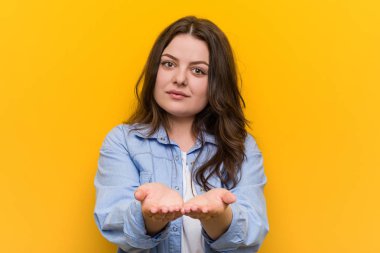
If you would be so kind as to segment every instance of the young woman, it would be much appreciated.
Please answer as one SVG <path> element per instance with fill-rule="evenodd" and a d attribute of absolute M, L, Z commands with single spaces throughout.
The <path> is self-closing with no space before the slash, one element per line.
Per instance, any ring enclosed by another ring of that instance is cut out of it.
<path fill-rule="evenodd" d="M 136 85 L 138 107 L 128 121 L 113 128 L 106 137 L 100 151 L 99 166 L 95 181 L 96 191 L 95 221 L 103 236 L 119 246 L 118 253 L 127 252 L 257 252 L 268 231 L 268 224 L 263 189 L 266 182 L 261 153 L 253 137 L 245 132 L 247 123 L 242 110 L 244 103 L 239 91 L 237 74 L 232 51 L 224 33 L 211 21 L 190 16 L 177 20 L 161 33 L 154 44 L 143 72 Z M 139 85 L 142 81 L 143 85 L 140 92 Z"/>

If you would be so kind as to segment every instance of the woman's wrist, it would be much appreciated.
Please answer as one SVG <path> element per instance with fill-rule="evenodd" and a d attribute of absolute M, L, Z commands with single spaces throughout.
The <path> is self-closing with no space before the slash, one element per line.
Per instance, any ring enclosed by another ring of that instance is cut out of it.
<path fill-rule="evenodd" d="M 215 216 L 212 218 L 205 220 L 200 220 L 203 228 L 206 232 L 209 237 L 214 240 L 218 239 L 220 236 L 226 232 L 231 224 L 232 220 L 232 216 L 233 214 L 230 205 L 228 205 L 224 212 L 219 215 Z"/>
<path fill-rule="evenodd" d="M 153 236 L 160 232 L 166 227 L 169 222 L 165 221 L 161 221 L 153 220 L 153 219 L 148 217 L 144 217 L 145 226 L 148 235 Z"/>

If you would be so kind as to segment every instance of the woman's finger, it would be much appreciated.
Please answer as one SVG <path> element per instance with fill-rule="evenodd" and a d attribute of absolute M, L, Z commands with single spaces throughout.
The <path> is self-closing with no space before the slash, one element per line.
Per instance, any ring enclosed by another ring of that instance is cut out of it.
<path fill-rule="evenodd" d="M 230 192 L 227 191 L 226 193 L 222 195 L 222 198 L 221 198 L 224 203 L 227 204 L 231 204 L 235 202 L 236 200 L 236 196 Z"/>
<path fill-rule="evenodd" d="M 141 187 L 140 187 L 135 191 L 134 195 L 136 200 L 140 201 L 141 202 L 146 198 L 147 194 L 147 192 L 145 188 Z"/>

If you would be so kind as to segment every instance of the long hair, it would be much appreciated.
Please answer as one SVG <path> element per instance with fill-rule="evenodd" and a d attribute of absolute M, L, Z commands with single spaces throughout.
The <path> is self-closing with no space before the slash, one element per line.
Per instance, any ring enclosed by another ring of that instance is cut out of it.
<path fill-rule="evenodd" d="M 161 125 L 167 130 L 169 126 L 167 114 L 156 102 L 154 98 L 154 90 L 157 74 L 162 53 L 175 36 L 181 34 L 188 34 L 207 43 L 209 54 L 208 89 L 208 103 L 204 109 L 195 116 L 192 128 L 193 133 L 196 137 L 201 131 L 205 131 L 215 136 L 217 144 L 217 149 L 214 156 L 196 170 L 195 179 L 206 191 L 214 187 L 207 182 L 211 176 L 216 175 L 228 189 L 234 188 L 240 180 L 240 169 L 245 156 L 244 144 L 247 133 L 245 128 L 248 123 L 244 116 L 242 108 L 245 104 L 238 87 L 238 79 L 235 61 L 229 41 L 223 32 L 213 23 L 206 19 L 202 19 L 192 16 L 187 16 L 176 21 L 167 27 L 157 38 L 151 50 L 144 68 L 136 83 L 135 90 L 138 101 L 137 109 L 125 123 L 131 124 L 136 123 L 147 124 L 150 128 L 149 134 L 156 132 Z M 143 80 L 143 85 L 140 93 L 140 85 Z"/>

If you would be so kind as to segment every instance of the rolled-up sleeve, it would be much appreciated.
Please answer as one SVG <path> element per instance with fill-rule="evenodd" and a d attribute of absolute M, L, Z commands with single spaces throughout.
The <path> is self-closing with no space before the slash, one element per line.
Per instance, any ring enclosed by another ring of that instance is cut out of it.
<path fill-rule="evenodd" d="M 237 186 L 230 191 L 237 196 L 237 201 L 231 205 L 233 216 L 232 221 L 227 231 L 216 240 L 212 240 L 203 229 L 202 233 L 206 242 L 206 246 L 217 252 L 257 252 L 269 230 L 266 208 L 266 203 L 263 191 L 267 180 L 264 172 L 262 155 L 255 141 L 251 135 L 248 135 L 245 144 L 245 150 L 246 158 L 242 165 L 241 172 L 241 179 Z"/>
<path fill-rule="evenodd" d="M 158 234 L 154 236 L 147 235 L 141 209 L 141 204 L 134 199 L 134 192 L 140 184 L 139 173 L 130 156 L 125 136 L 129 133 L 121 124 L 109 131 L 100 149 L 100 156 L 98 162 L 98 169 L 95 177 L 96 199 L 94 214 L 96 224 L 102 234 L 106 239 L 115 244 L 125 251 L 139 252 L 139 249 L 146 249 L 153 248 L 168 236 L 168 226 Z"/>

